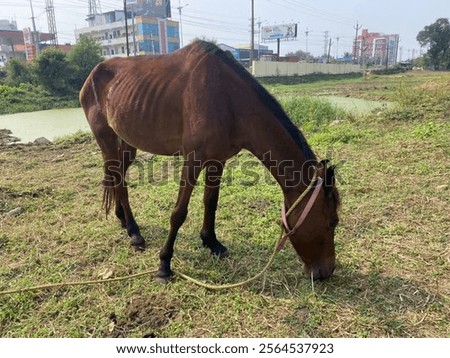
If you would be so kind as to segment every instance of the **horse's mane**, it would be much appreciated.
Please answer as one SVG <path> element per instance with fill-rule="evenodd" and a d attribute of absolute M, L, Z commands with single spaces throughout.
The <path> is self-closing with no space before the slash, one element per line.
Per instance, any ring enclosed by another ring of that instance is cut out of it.
<path fill-rule="evenodd" d="M 258 97 L 261 101 L 274 115 L 291 136 L 303 152 L 307 160 L 317 161 L 317 160 L 315 155 L 309 146 L 305 138 L 299 129 L 295 126 L 279 103 L 254 77 L 228 52 L 224 51 L 212 43 L 204 41 L 197 41 L 196 43 L 204 49 L 207 53 L 215 55 L 231 68 L 242 78 L 247 82 L 256 93 Z"/>

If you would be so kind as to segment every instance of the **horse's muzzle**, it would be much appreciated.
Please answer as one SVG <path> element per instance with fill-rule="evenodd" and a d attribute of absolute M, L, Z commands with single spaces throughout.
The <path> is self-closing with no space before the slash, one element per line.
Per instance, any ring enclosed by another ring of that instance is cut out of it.
<path fill-rule="evenodd" d="M 330 260 L 330 261 L 324 263 L 313 265 L 305 265 L 305 271 L 308 276 L 313 278 L 315 280 L 323 280 L 328 278 L 332 275 L 335 270 L 335 264 L 334 260 Z"/>

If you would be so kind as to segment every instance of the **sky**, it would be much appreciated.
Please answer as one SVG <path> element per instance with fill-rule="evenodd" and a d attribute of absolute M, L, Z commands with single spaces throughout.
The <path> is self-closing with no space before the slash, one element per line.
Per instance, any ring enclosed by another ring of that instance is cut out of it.
<path fill-rule="evenodd" d="M 309 30 L 308 43 L 308 51 L 316 56 L 324 54 L 325 30 L 332 41 L 331 55 L 341 57 L 346 52 L 351 52 L 357 23 L 370 32 L 400 35 L 401 61 L 420 54 L 420 46 L 416 40 L 417 33 L 441 17 L 450 17 L 450 1 L 446 0 L 320 0 L 254 0 L 255 5 L 256 31 L 259 23 L 264 26 L 298 23 L 298 38 L 294 41 L 282 41 L 281 46 L 281 54 L 306 49 L 306 37 L 305 32 Z M 251 0 L 171 0 L 172 18 L 179 22 L 179 12 L 178 8 L 181 4 L 183 44 L 188 44 L 194 37 L 203 38 L 233 46 L 250 43 L 251 13 Z M 88 26 L 85 20 L 88 9 L 88 0 L 53 0 L 59 43 L 74 43 L 74 29 Z M 0 0 L 0 19 L 16 20 L 19 28 L 31 27 L 31 19 L 30 0 Z M 32 0 L 38 30 L 44 32 L 48 31 L 44 0 Z M 123 8 L 123 0 L 99 0 L 103 11 Z M 276 43 L 261 43 L 276 51 Z M 260 40 L 256 34 L 255 45 Z"/>

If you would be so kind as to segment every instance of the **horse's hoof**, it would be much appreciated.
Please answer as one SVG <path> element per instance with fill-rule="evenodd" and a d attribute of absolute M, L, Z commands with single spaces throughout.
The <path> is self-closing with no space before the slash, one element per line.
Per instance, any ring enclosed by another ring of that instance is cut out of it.
<path fill-rule="evenodd" d="M 146 246 L 145 243 L 145 239 L 141 237 L 143 236 L 137 235 L 133 235 L 131 238 L 130 242 L 133 247 L 137 250 L 140 251 L 144 251 Z"/>
<path fill-rule="evenodd" d="M 219 247 L 219 245 L 211 249 L 211 251 L 213 255 L 219 257 L 217 258 L 223 259 L 227 257 L 229 257 L 229 252 L 227 248 L 225 246 L 221 245 Z"/>
<path fill-rule="evenodd" d="M 162 285 L 166 285 L 170 283 L 173 277 L 172 274 L 170 274 L 168 275 L 167 273 L 160 270 L 156 273 L 155 278 L 155 282 Z"/>
<path fill-rule="evenodd" d="M 208 239 L 206 235 L 201 234 L 202 241 L 204 247 L 209 248 L 212 254 L 212 255 L 216 256 L 220 258 L 225 258 L 229 256 L 228 249 L 217 240 L 215 236 L 211 239 L 212 238 Z"/>
<path fill-rule="evenodd" d="M 167 285 L 171 282 L 171 278 L 169 277 L 160 277 L 156 276 L 155 278 L 155 282 L 158 284 L 166 286 Z"/>

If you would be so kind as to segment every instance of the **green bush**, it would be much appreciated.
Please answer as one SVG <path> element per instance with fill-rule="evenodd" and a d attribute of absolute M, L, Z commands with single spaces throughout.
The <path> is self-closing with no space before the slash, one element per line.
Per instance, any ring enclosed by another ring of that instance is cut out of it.
<path fill-rule="evenodd" d="M 296 126 L 298 126 L 305 134 L 309 142 L 313 147 L 320 146 L 329 146 L 356 141 L 366 136 L 367 133 L 359 128 L 355 121 L 355 116 L 323 99 L 305 96 L 303 97 L 286 97 L 281 99 L 280 102 L 288 115 Z"/>
<path fill-rule="evenodd" d="M 5 80 L 6 84 L 13 86 L 18 86 L 23 83 L 31 83 L 33 75 L 32 70 L 29 64 L 24 60 L 15 58 L 11 58 L 7 63 L 6 68 L 6 78 Z"/>
<path fill-rule="evenodd" d="M 35 70 L 38 81 L 44 88 L 54 95 L 61 96 L 67 95 L 74 90 L 70 86 L 74 70 L 67 59 L 67 56 L 64 51 L 53 48 L 49 48 L 41 53 L 36 59 L 36 66 Z"/>
<path fill-rule="evenodd" d="M 74 90 L 79 91 L 82 87 L 86 79 L 94 67 L 104 59 L 100 56 L 101 49 L 97 41 L 86 36 L 81 36 L 78 43 L 74 47 L 68 56 L 68 60 L 72 67 L 73 75 L 71 82 Z"/>
<path fill-rule="evenodd" d="M 320 99 L 307 96 L 302 97 L 289 97 L 281 98 L 280 102 L 290 118 L 294 123 L 303 130 L 314 130 L 325 124 L 328 124 L 336 120 L 342 120 L 350 118 L 350 114 L 325 100 Z"/>

